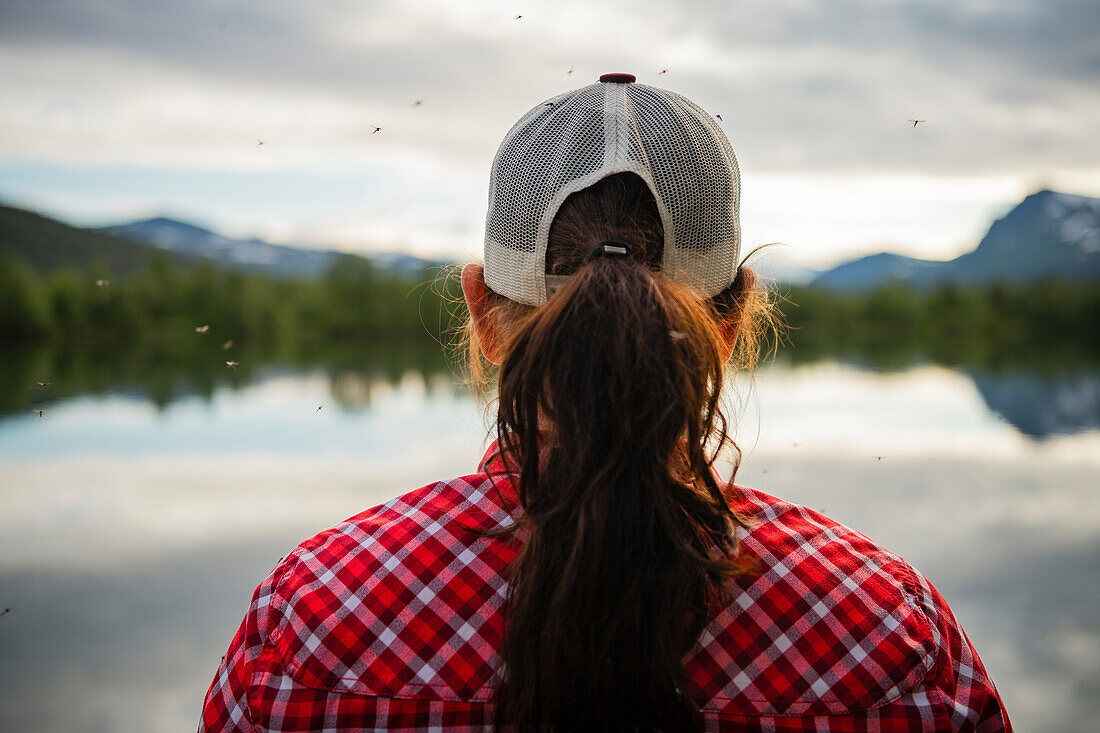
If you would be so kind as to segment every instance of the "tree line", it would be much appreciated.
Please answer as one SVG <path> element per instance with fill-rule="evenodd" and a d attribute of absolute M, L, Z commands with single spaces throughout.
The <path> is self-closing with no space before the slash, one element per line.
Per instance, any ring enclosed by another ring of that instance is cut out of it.
<path fill-rule="evenodd" d="M 430 269 L 411 277 L 373 267 L 367 259 L 351 256 L 340 259 L 321 279 L 287 280 L 221 269 L 209 264 L 184 263 L 157 252 L 143 268 L 117 276 L 101 266 L 63 267 L 41 274 L 15 255 L 0 256 L 0 343 L 54 343 L 68 346 L 125 345 L 179 346 L 201 336 L 212 344 L 330 344 L 431 339 L 446 342 L 463 312 L 457 278 Z M 828 354 L 867 359 L 880 365 L 926 358 L 945 363 L 994 363 L 1001 359 L 1096 359 L 1100 350 L 1100 286 L 1053 281 L 1027 286 L 998 285 L 982 288 L 945 287 L 925 292 L 894 284 L 866 293 L 841 293 L 803 286 L 778 288 L 777 305 L 787 326 L 783 350 L 796 359 L 812 360 Z"/>
<path fill-rule="evenodd" d="M 135 345 L 172 345 L 198 334 L 218 343 L 259 344 L 282 341 L 321 342 L 444 337 L 459 293 L 452 279 L 430 269 L 412 277 L 375 268 L 364 258 L 349 256 L 339 259 L 321 279 L 291 280 L 220 269 L 208 263 L 185 263 L 157 252 L 144 268 L 119 276 L 98 265 L 85 268 L 62 267 L 45 274 L 36 273 L 28 263 L 13 255 L 0 256 L 0 343 L 61 342 L 74 345 L 118 344 Z"/>
<path fill-rule="evenodd" d="M 998 284 L 979 287 L 944 286 L 925 291 L 894 283 L 868 292 L 845 293 L 804 286 L 792 287 L 782 292 L 780 306 L 788 327 L 787 337 L 795 359 L 812 360 L 828 354 L 864 359 L 878 366 L 901 365 L 924 359 L 947 365 L 1026 366 L 1055 367 L 1060 363 L 1095 363 L 1100 356 L 1100 342 L 1097 332 L 1100 321 L 1100 284 L 1051 281 L 1025 285 Z"/>

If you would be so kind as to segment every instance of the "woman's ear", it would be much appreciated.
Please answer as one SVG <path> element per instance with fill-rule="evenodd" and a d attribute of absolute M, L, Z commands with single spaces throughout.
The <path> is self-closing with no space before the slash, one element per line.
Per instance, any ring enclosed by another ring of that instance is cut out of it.
<path fill-rule="evenodd" d="M 498 330 L 494 321 L 488 317 L 489 307 L 487 288 L 485 284 L 483 266 L 472 262 L 464 267 L 461 274 L 461 284 L 467 306 L 482 353 L 491 362 L 499 365 L 503 358 Z"/>
<path fill-rule="evenodd" d="M 734 295 L 733 302 L 726 315 L 721 318 L 719 328 L 723 340 L 724 354 L 724 361 L 729 361 L 743 326 L 747 303 L 758 285 L 758 277 L 752 269 L 743 265 L 738 270 L 734 284 L 738 289 Z"/>
<path fill-rule="evenodd" d="M 742 313 L 740 309 L 735 309 L 735 311 L 723 319 L 719 324 L 719 328 L 723 341 L 723 361 L 728 362 L 732 355 L 741 328 L 742 318 Z"/>

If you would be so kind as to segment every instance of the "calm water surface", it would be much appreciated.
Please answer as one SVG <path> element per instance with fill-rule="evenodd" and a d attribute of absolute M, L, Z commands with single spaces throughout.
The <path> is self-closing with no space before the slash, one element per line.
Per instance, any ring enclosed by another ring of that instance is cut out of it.
<path fill-rule="evenodd" d="M 0 418 L 0 607 L 12 609 L 0 619 L 0 731 L 193 731 L 203 695 L 258 582 L 300 539 L 422 484 L 474 470 L 486 441 L 485 413 L 447 373 L 380 378 L 349 371 L 272 369 L 252 374 L 246 383 L 214 385 L 202 395 L 182 392 L 156 406 L 138 389 L 123 387 L 51 400 L 43 389 L 44 418 L 21 408 Z M 1100 713 L 1100 502 L 1100 376 L 1091 372 L 1060 375 L 966 373 L 928 365 L 885 374 L 827 361 L 795 368 L 778 364 L 759 373 L 753 385 L 741 383 L 730 401 L 744 458 L 737 481 L 823 511 L 902 554 L 930 577 L 950 602 L 999 686 L 1018 730 L 1085 731 Z"/>

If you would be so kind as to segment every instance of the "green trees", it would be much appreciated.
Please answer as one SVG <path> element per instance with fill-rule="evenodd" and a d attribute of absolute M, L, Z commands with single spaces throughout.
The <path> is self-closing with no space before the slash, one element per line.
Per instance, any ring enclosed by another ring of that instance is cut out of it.
<path fill-rule="evenodd" d="M 782 309 L 790 327 L 789 336 L 795 355 L 818 356 L 823 353 L 862 357 L 881 362 L 926 358 L 948 364 L 982 364 L 1025 357 L 1040 348 L 1049 354 L 1056 352 L 1074 359 L 1100 358 L 1100 339 L 1096 338 L 1100 315 L 1100 286 L 1052 281 L 1024 287 L 997 285 L 987 288 L 962 288 L 950 285 L 928 292 L 892 285 L 867 293 L 840 293 L 796 286 L 787 291 Z"/>
<path fill-rule="evenodd" d="M 447 321 L 444 293 L 431 285 L 435 273 L 426 271 L 413 278 L 375 269 L 367 259 L 350 256 L 341 259 L 318 280 L 282 280 L 251 274 L 221 270 L 207 263 L 186 263 L 155 252 L 141 270 L 119 276 L 100 266 L 58 268 L 45 276 L 38 275 L 20 258 L 9 255 L 0 260 L 0 344 L 52 340 L 73 344 L 163 344 L 195 339 L 197 327 L 210 326 L 206 334 L 220 345 L 230 338 L 237 343 L 268 343 L 278 341 L 353 341 L 416 338 L 427 334 L 439 340 Z"/>
<path fill-rule="evenodd" d="M 50 309 L 50 299 L 42 283 L 26 263 L 12 256 L 0 257 L 0 339 L 8 341 L 28 341 L 41 340 L 48 336 L 53 326 Z"/>
<path fill-rule="evenodd" d="M 160 346 L 220 350 L 229 339 L 239 346 L 285 345 L 318 348 L 348 344 L 394 344 L 431 338 L 444 342 L 462 301 L 456 280 L 427 270 L 412 278 L 376 268 L 366 258 L 341 257 L 323 277 L 311 280 L 281 280 L 174 259 L 163 253 L 153 253 L 141 268 L 120 275 L 95 262 L 82 268 L 64 266 L 41 276 L 16 256 L 0 257 L 0 344 L 47 342 L 68 346 Z M 813 359 L 825 354 L 903 363 L 925 357 L 952 364 L 983 363 L 1026 350 L 1100 356 L 1096 331 L 1100 318 L 1100 286 L 1049 282 L 1034 286 L 969 289 L 950 286 L 925 293 L 894 285 L 867 293 L 839 293 L 804 287 L 790 287 L 780 305 L 789 327 L 789 353 L 796 359 Z M 205 334 L 194 330 L 209 325 Z"/>

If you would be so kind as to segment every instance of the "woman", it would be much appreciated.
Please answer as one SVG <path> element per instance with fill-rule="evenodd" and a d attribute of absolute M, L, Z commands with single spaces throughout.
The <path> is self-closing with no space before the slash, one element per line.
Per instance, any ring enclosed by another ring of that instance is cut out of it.
<path fill-rule="evenodd" d="M 750 369 L 768 302 L 750 269 L 739 267 L 739 175 L 732 149 L 714 120 L 693 103 L 673 93 L 633 83 L 631 75 L 614 74 L 536 106 L 513 127 L 499 149 L 491 176 L 484 267 L 469 264 L 462 273 L 475 375 L 484 359 L 500 365 L 497 439 L 475 474 L 422 487 L 305 541 L 262 582 L 208 694 L 200 730 L 287 731 L 390 729 L 895 731 L 1011 729 L 996 690 L 947 605 L 927 580 L 897 556 L 820 514 L 720 480 L 712 468 L 727 436 L 719 401 L 725 366 L 735 351 Z"/>

